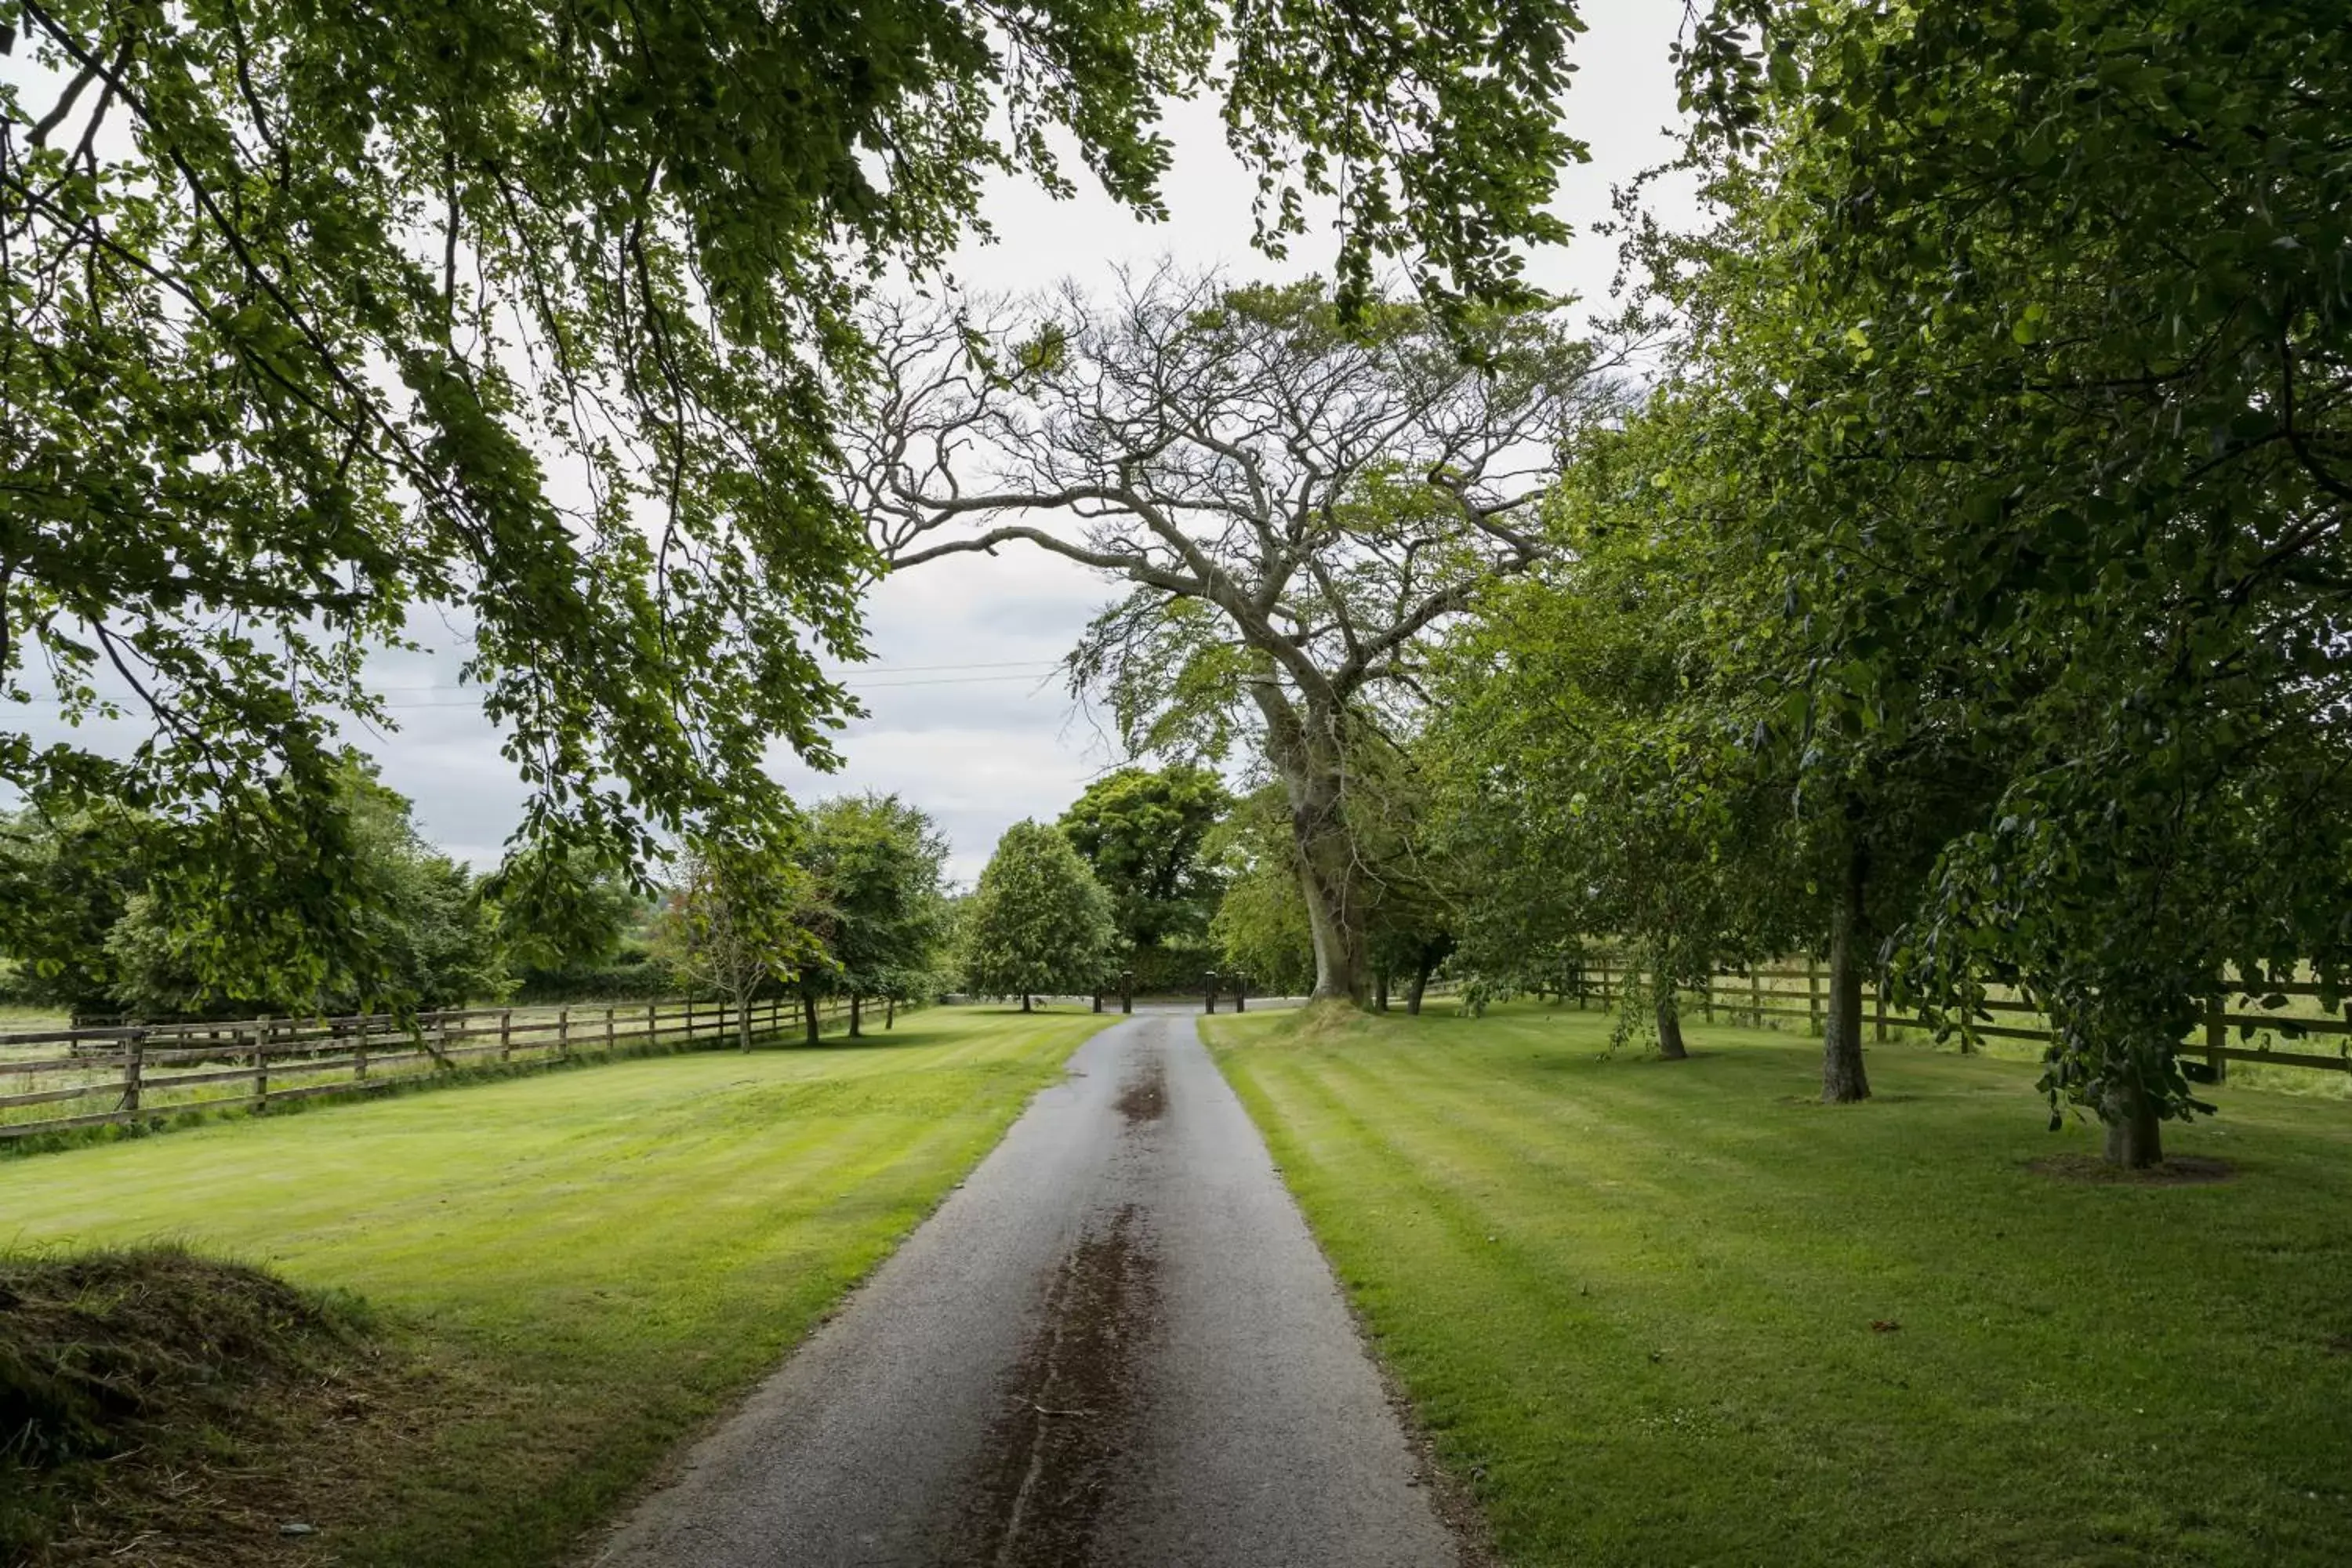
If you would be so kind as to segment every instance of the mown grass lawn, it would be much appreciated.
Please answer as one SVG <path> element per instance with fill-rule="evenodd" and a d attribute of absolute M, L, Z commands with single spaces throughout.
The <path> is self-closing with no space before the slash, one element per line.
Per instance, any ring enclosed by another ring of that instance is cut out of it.
<path fill-rule="evenodd" d="M 2240 1173 L 2224 1184 L 2169 1187 L 2063 1184 L 2027 1168 L 2038 1155 L 2095 1149 L 2089 1130 L 2048 1133 L 2029 1066 L 1887 1045 L 1868 1056 L 1876 1101 L 1836 1110 L 1818 1106 L 1818 1044 L 1791 1036 L 1696 1026 L 1690 1062 L 1603 1058 L 1601 1016 L 1516 1006 L 1486 1019 L 1218 1019 L 1211 1038 L 1339 1273 L 1455 1471 L 1486 1504 L 1504 1558 L 1514 1563 L 2339 1564 L 2352 1561 L 2352 1117 L 2341 1101 L 2221 1089 L 2221 1119 L 2168 1133 L 2168 1152 L 2222 1156 Z"/>
<path fill-rule="evenodd" d="M 354 1291 L 385 1313 L 399 1348 L 426 1362 L 435 1405 L 382 1426 L 398 1438 L 378 1452 L 314 1456 L 352 1478 L 352 1513 L 319 1539 L 323 1557 L 345 1564 L 540 1564 L 556 1561 L 686 1434 L 779 1360 L 972 1165 L 1077 1044 L 1108 1018 L 944 1008 L 915 1015 L 862 1043 L 639 1059 L 374 1103 L 203 1126 L 168 1135 L 0 1162 L 0 1247 L 21 1252 L 167 1240 L 275 1268 L 299 1285 Z"/>

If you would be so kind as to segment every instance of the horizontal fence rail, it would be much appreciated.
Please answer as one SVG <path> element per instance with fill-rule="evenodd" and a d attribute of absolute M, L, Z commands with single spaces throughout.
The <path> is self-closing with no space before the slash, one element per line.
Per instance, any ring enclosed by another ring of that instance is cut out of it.
<path fill-rule="evenodd" d="M 2321 987 L 2307 982 L 2260 987 L 2259 995 L 2282 997 L 2285 1007 L 2253 1011 L 2231 1005 L 2232 993 L 2208 1000 L 2197 1039 L 2182 1042 L 2185 1055 L 2203 1060 L 2211 1081 L 2224 1082 L 2231 1061 L 2352 1073 L 2352 1025 L 2344 1009 L 2320 1010 Z M 1696 1005 L 1707 1023 L 1718 1016 L 1758 1026 L 1778 1026 L 1778 1020 L 1802 1020 L 1815 1033 L 1822 1027 L 1829 1001 L 1829 968 L 1816 957 L 1713 973 L 1702 985 L 1679 991 L 1685 1007 Z M 1581 1005 L 1588 998 L 1613 1007 L 1651 972 L 1639 966 L 1609 960 L 1590 960 L 1570 970 L 1567 993 Z M 2030 1001 L 1993 994 L 1979 1004 L 1992 1020 L 1977 1022 L 1974 1032 L 1984 1037 L 2046 1043 L 2053 1037 L 2049 1020 Z M 1891 1029 L 1926 1029 L 1930 1026 L 1917 1015 L 1889 1005 L 1879 984 L 1866 980 L 1862 992 L 1876 1041 L 1885 1042 Z M 2285 1037 L 2292 1046 L 2336 1038 L 2334 1055 L 2322 1048 L 2278 1049 L 2270 1042 L 2273 1037 Z"/>
<path fill-rule="evenodd" d="M 602 1005 L 472 1008 L 397 1016 L 252 1019 L 0 1033 L 0 1138 L 165 1119 L 192 1112 L 248 1109 L 323 1096 L 362 1094 L 424 1081 L 466 1067 L 545 1065 L 624 1050 L 707 1048 L 736 1042 L 744 1014 L 718 1001 L 670 1000 Z M 762 1039 L 806 1028 L 803 1005 L 796 997 L 755 1001 L 747 1008 L 751 1037 Z M 817 1004 L 820 1034 L 847 1026 L 853 1005 L 849 998 L 833 997 Z M 866 1002 L 867 1022 L 881 1023 L 879 999 Z"/>

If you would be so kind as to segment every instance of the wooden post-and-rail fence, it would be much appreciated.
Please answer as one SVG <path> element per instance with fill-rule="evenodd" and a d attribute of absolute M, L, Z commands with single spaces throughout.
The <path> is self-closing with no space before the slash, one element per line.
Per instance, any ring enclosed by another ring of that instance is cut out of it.
<path fill-rule="evenodd" d="M 2202 1059 L 2213 1082 L 2225 1081 L 2230 1062 L 2352 1072 L 2352 1003 L 2330 1014 L 2317 1010 L 2321 987 L 2306 982 L 2261 986 L 2260 994 L 2309 1004 L 2307 1011 L 2235 1009 L 2227 994 L 2208 1000 L 2196 1040 L 2183 1042 L 2185 1055 Z M 1712 1023 L 1719 1011 L 1735 1024 L 1777 1027 L 1780 1019 L 1803 1019 L 1809 1031 L 1819 1034 L 1826 1019 L 1828 971 L 1817 957 L 1711 973 L 1702 984 L 1679 993 Z M 1571 970 L 1563 994 L 1581 1007 L 1591 998 L 1604 1009 L 1620 1005 L 1648 970 L 1602 958 L 1584 961 Z M 1994 996 L 1981 1003 L 1993 1020 L 1975 1026 L 1980 1036 L 2047 1043 L 2053 1035 L 2049 1022 L 2029 1001 Z M 1864 982 L 1864 993 L 1875 1040 L 1885 1042 L 1892 1028 L 1927 1028 L 1920 1016 L 1894 1007 L 1874 978 Z M 2245 1043 L 2248 1032 L 2337 1041 L 2335 1055 Z"/>
<path fill-rule="evenodd" d="M 739 1011 L 728 1004 L 688 1000 L 621 1005 L 473 1008 L 421 1014 L 405 1020 L 384 1015 L 311 1019 L 280 1017 L 0 1033 L 0 1139 L 65 1130 L 157 1120 L 195 1111 L 249 1108 L 413 1083 L 468 1065 L 551 1063 L 572 1059 L 592 1045 L 599 1054 L 627 1049 L 713 1048 L 736 1042 Z M 761 1039 L 805 1027 L 799 998 L 771 998 L 749 1005 L 751 1034 Z M 847 1026 L 848 1000 L 832 997 L 819 1004 L 820 1030 Z"/>

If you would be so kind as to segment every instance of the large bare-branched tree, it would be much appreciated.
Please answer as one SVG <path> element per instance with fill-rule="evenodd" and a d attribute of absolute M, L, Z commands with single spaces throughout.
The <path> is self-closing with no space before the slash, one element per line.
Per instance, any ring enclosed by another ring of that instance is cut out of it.
<path fill-rule="evenodd" d="M 1245 287 L 1161 268 L 1097 302 L 1071 289 L 1027 304 L 960 310 L 889 306 L 872 325 L 881 374 L 865 421 L 847 438 L 854 495 L 893 570 L 1022 542 L 1124 578 L 1133 589 L 1098 617 L 1069 660 L 1074 686 L 1108 698 L 1130 751 L 1216 757 L 1252 741 L 1289 794 L 1299 875 L 1316 944 L 1318 995 L 1360 998 L 1364 988 L 1367 868 L 1349 825 L 1351 759 L 1386 738 L 1411 705 L 1423 639 L 1497 575 L 1525 571 L 1546 549 L 1533 506 L 1556 471 L 1563 437 L 1613 405 L 1612 384 L 1593 347 L 1571 335 L 1556 312 L 1520 311 L 1442 324 L 1420 305 L 1381 300 L 1348 324 L 1322 286 Z"/>

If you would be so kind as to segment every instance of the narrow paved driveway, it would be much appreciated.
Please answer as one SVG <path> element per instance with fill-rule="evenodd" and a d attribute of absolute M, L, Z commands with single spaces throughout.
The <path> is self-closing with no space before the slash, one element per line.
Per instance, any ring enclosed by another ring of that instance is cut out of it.
<path fill-rule="evenodd" d="M 1181 1013 L 1122 1022 L 1080 1048 L 1068 1082 L 1043 1093 L 961 1189 L 736 1415 L 692 1451 L 678 1479 L 646 1501 L 594 1561 L 617 1568 L 772 1568 L 785 1564 L 1213 1565 L 1217 1568 L 1424 1568 L 1460 1561 L 1328 1268 L 1273 1168 L 1264 1144 Z"/>

